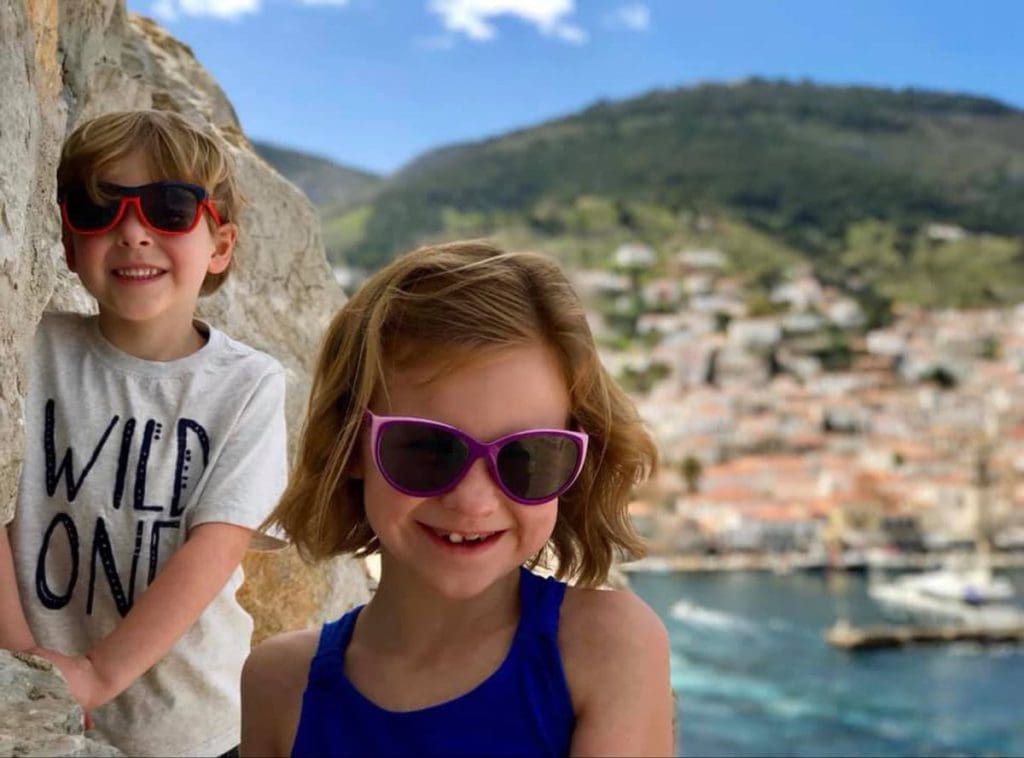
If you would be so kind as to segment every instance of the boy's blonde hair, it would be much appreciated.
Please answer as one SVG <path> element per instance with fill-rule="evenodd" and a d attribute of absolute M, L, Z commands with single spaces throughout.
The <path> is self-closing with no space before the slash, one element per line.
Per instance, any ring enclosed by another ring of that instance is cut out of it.
<path fill-rule="evenodd" d="M 206 189 L 222 223 L 236 223 L 244 202 L 235 173 L 234 164 L 226 145 L 211 129 L 198 127 L 174 112 L 153 110 L 136 110 L 104 114 L 79 125 L 64 142 L 57 177 L 59 191 L 76 184 L 82 184 L 94 199 L 102 198 L 97 179 L 104 169 L 137 152 L 143 156 L 155 178 L 190 182 Z M 217 274 L 207 273 L 200 294 L 214 293 L 227 278 L 231 269 L 231 264 L 224 272 Z"/>
<path fill-rule="evenodd" d="M 639 557 L 644 549 L 629 519 L 627 507 L 632 488 L 655 469 L 656 447 L 639 419 L 633 404 L 601 365 L 581 302 L 557 264 L 541 255 L 507 253 L 485 243 L 470 241 L 425 247 L 402 256 L 370 278 L 334 317 L 321 344 L 296 465 L 282 499 L 264 526 L 282 526 L 305 558 L 312 560 L 349 552 L 367 556 L 380 546 L 364 514 L 361 479 L 353 477 L 353 466 L 359 464 L 364 411 L 386 391 L 386 371 L 414 365 L 436 364 L 442 367 L 475 359 L 482 351 L 540 341 L 555 351 L 569 387 L 572 424 L 590 435 L 590 450 L 578 482 L 559 499 L 557 522 L 548 546 L 556 560 L 556 575 L 590 586 L 605 581 L 614 556 Z"/>

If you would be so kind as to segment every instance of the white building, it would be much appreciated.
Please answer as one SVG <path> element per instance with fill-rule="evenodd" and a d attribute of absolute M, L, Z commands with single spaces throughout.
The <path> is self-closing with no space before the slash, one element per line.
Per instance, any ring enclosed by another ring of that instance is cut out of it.
<path fill-rule="evenodd" d="M 685 270 L 711 270 L 718 271 L 724 269 L 727 263 L 727 258 L 721 251 L 714 249 L 694 249 L 682 251 L 676 255 L 677 264 Z"/>
<path fill-rule="evenodd" d="M 655 262 L 655 253 L 649 246 L 638 243 L 628 243 L 620 246 L 616 251 L 614 257 L 615 265 L 621 268 L 628 269 L 643 269 L 651 267 Z"/>

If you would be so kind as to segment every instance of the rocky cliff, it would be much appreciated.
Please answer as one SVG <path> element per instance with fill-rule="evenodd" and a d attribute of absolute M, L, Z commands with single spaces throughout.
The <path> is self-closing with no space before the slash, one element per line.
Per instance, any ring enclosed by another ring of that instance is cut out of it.
<path fill-rule="evenodd" d="M 231 144 L 249 205 L 240 222 L 243 230 L 233 275 L 217 294 L 202 301 L 201 313 L 224 331 L 277 357 L 288 371 L 288 420 L 293 441 L 301 423 L 312 360 L 320 334 L 333 310 L 345 299 L 326 266 L 317 217 L 306 198 L 253 152 L 225 95 L 188 49 L 150 20 L 127 14 L 123 0 L 6 0 L 0 3 L 0 260 L 0 524 L 12 519 L 23 445 L 24 360 L 36 324 L 43 309 L 91 310 L 91 301 L 64 268 L 54 174 L 63 137 L 84 119 L 112 110 L 155 107 L 214 124 Z M 316 569 L 305 568 L 290 549 L 273 554 L 251 553 L 246 560 L 247 582 L 241 597 L 257 619 L 257 639 L 280 630 L 309 626 L 367 597 L 367 578 L 362 566 L 343 559 Z M 0 657 L 0 679 L 6 668 L 26 665 Z"/>

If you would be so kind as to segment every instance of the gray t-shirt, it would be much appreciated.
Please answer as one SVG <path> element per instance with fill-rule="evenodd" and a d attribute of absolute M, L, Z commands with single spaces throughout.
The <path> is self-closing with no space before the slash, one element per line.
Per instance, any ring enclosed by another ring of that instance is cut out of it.
<path fill-rule="evenodd" d="M 144 361 L 119 351 L 102 336 L 95 317 L 45 313 L 37 332 L 28 370 L 29 389 L 26 401 L 26 451 L 15 519 L 10 529 L 20 596 L 31 629 L 39 645 L 70 655 L 82 654 L 113 630 L 196 524 L 223 522 L 256 528 L 275 504 L 287 479 L 283 368 L 276 360 L 207 326 L 208 341 L 197 353 L 169 362 Z M 253 622 L 234 597 L 243 579 L 241 567 L 170 652 L 117 698 L 93 712 L 96 728 L 112 743 L 131 755 L 218 755 L 239 744 L 239 679 L 250 645 Z"/>

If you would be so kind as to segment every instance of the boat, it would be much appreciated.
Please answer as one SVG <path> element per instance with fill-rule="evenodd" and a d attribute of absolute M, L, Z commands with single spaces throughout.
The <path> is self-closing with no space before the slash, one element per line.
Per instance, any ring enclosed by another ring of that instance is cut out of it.
<path fill-rule="evenodd" d="M 988 603 L 1012 600 L 1015 594 L 1014 586 L 1004 577 L 994 576 L 986 565 L 979 565 L 971 567 L 958 567 L 954 564 L 948 564 L 945 568 L 901 577 L 897 581 L 902 585 L 934 598 L 959 601 L 972 605 L 982 605 Z"/>
<path fill-rule="evenodd" d="M 1015 593 L 1013 585 L 1005 578 L 993 575 L 985 561 L 971 566 L 957 566 L 952 564 L 937 570 L 904 575 L 886 580 L 870 579 L 867 590 L 870 597 L 877 602 L 885 615 L 901 620 L 934 623 L 954 623 L 984 627 L 1000 627 L 1024 624 L 1024 612 L 1012 604 Z"/>
<path fill-rule="evenodd" d="M 978 494 L 974 526 L 975 549 L 960 562 L 949 561 L 941 568 L 879 581 L 873 573 L 869 574 L 868 593 L 879 605 L 885 614 L 918 623 L 959 624 L 985 630 L 997 630 L 1015 626 L 1024 627 L 1024 610 L 1013 603 L 1015 591 L 1008 579 L 994 575 L 991 569 L 991 543 L 987 535 L 989 491 L 993 482 L 989 465 L 996 426 L 986 428 L 987 436 L 975 444 L 975 484 Z"/>

